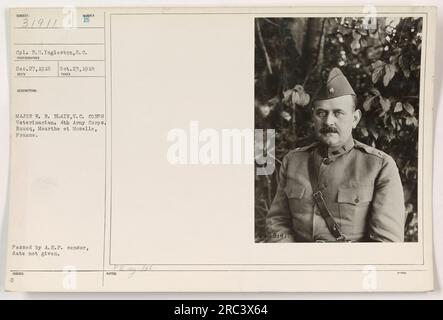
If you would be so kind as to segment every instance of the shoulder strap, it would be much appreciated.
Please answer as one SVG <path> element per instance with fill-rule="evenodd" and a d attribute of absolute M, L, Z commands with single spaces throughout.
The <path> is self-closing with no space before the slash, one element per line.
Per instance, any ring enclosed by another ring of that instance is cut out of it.
<path fill-rule="evenodd" d="M 314 153 L 313 149 L 310 153 L 308 164 L 308 169 L 309 177 L 311 185 L 313 192 L 313 199 L 322 217 L 325 221 L 329 231 L 335 237 L 337 241 L 345 241 L 345 237 L 342 233 L 339 226 L 335 221 L 331 213 L 327 207 L 325 202 L 324 197 L 321 191 L 318 187 L 318 175 L 315 164 L 314 157 Z"/>

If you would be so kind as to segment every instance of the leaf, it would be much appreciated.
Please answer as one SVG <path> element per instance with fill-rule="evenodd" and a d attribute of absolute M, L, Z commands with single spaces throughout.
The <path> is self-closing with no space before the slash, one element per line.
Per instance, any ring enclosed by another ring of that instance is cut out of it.
<path fill-rule="evenodd" d="M 374 70 L 372 74 L 372 81 L 374 84 L 378 82 L 383 76 L 383 68 L 379 68 L 375 70 Z"/>
<path fill-rule="evenodd" d="M 292 99 L 291 100 L 293 105 L 291 106 L 294 106 L 300 103 L 300 99 L 301 101 L 299 92 L 293 91 L 292 95 Z"/>
<path fill-rule="evenodd" d="M 301 93 L 305 92 L 305 91 L 302 85 L 297 84 L 297 85 L 294 86 L 293 90 L 297 91 L 297 92 Z"/>
<path fill-rule="evenodd" d="M 414 115 L 414 107 L 409 103 L 407 101 L 404 105 L 404 108 L 410 115 Z"/>
<path fill-rule="evenodd" d="M 375 88 L 371 88 L 370 91 L 373 95 L 378 96 L 382 95 L 381 94 L 379 90 Z"/>
<path fill-rule="evenodd" d="M 375 61 L 377 62 L 372 63 L 372 67 L 374 70 L 380 67 L 384 66 L 385 63 L 380 60 Z"/>
<path fill-rule="evenodd" d="M 354 39 L 356 40 L 360 40 L 362 36 L 362 34 L 361 34 L 357 31 L 354 29 L 352 33 Z"/>
<path fill-rule="evenodd" d="M 363 106 L 362 106 L 365 111 L 369 111 L 371 107 L 373 100 L 378 96 L 373 96 L 369 97 L 364 101 Z"/>
<path fill-rule="evenodd" d="M 392 64 L 386 64 L 384 70 L 385 68 L 385 73 L 383 79 L 383 83 L 385 87 L 388 86 L 389 83 L 395 75 L 396 69 L 394 65 Z"/>
<path fill-rule="evenodd" d="M 352 31 L 352 29 L 342 26 L 340 26 L 339 34 L 340 32 L 343 35 L 347 35 L 351 33 Z"/>
<path fill-rule="evenodd" d="M 392 50 L 392 54 L 395 56 L 397 56 L 397 57 L 401 54 L 402 50 L 401 48 L 396 48 Z"/>
<path fill-rule="evenodd" d="M 374 138 L 375 139 L 377 140 L 379 136 L 379 135 L 378 131 L 374 128 L 372 127 L 367 128 L 369 129 L 369 131 Z"/>
<path fill-rule="evenodd" d="M 361 47 L 360 42 L 361 34 L 360 34 L 354 30 L 353 31 L 353 40 L 350 45 L 351 48 L 353 53 L 355 54 L 359 53 L 358 52 Z"/>
<path fill-rule="evenodd" d="M 396 127 L 396 122 L 394 117 L 392 115 L 390 118 L 392 127 L 395 129 L 396 129 L 397 125 Z"/>
<path fill-rule="evenodd" d="M 412 125 L 415 127 L 419 126 L 418 125 L 418 119 L 413 116 L 408 116 L 406 119 L 405 123 L 409 126 Z"/>
<path fill-rule="evenodd" d="M 278 104 L 279 102 L 279 98 L 277 95 L 276 97 L 269 99 L 268 102 L 269 105 L 274 106 Z"/>
<path fill-rule="evenodd" d="M 395 137 L 395 135 L 391 132 L 389 132 L 387 136 L 389 141 L 392 141 Z"/>
<path fill-rule="evenodd" d="M 400 102 L 398 102 L 395 104 L 394 113 L 401 112 L 403 109 L 402 103 Z"/>
<path fill-rule="evenodd" d="M 381 105 L 384 112 L 385 112 L 389 111 L 391 104 L 391 102 L 389 98 L 385 98 L 381 96 L 380 97 L 380 105 Z"/>
<path fill-rule="evenodd" d="M 405 63 L 404 56 L 402 55 L 400 55 L 398 59 L 398 63 L 401 69 L 404 69 L 405 67 Z"/>
<path fill-rule="evenodd" d="M 363 48 L 367 47 L 368 45 L 368 41 L 367 40 L 363 38 L 363 39 L 360 40 L 360 43 Z"/>
<path fill-rule="evenodd" d="M 361 48 L 360 41 L 356 39 L 355 39 L 351 42 L 350 46 L 352 50 L 353 54 L 357 54 L 360 48 Z"/>
<path fill-rule="evenodd" d="M 290 89 L 283 92 L 283 101 L 285 104 L 289 104 L 289 103 L 291 99 L 293 90 Z"/>
<path fill-rule="evenodd" d="M 369 136 L 368 135 L 368 130 L 366 128 L 362 127 L 361 130 L 362 135 L 365 137 Z"/>
<path fill-rule="evenodd" d="M 281 115 L 281 116 L 284 120 L 289 121 L 291 120 L 291 116 L 288 112 L 284 111 L 282 111 L 280 115 Z"/>
<path fill-rule="evenodd" d="M 369 45 L 366 51 L 366 55 L 369 60 L 374 60 L 380 58 L 382 54 L 383 50 L 384 49 L 380 48 L 374 49 L 374 47 Z"/>
<path fill-rule="evenodd" d="M 400 57 L 401 51 L 401 49 L 400 48 L 396 48 L 392 51 L 392 55 L 389 58 L 389 62 L 394 65 L 396 64 L 401 56 Z"/>
<path fill-rule="evenodd" d="M 406 78 L 408 78 L 410 77 L 410 73 L 409 66 L 407 66 L 404 58 L 403 55 L 401 55 L 398 60 L 398 63 L 403 72 L 403 73 Z"/>
<path fill-rule="evenodd" d="M 301 107 L 302 105 L 303 107 L 308 105 L 310 100 L 310 95 L 306 93 L 305 92 L 302 96 L 302 98 L 300 103 Z"/>
<path fill-rule="evenodd" d="M 381 61 L 379 60 L 372 64 L 374 71 L 373 69 L 372 76 L 372 81 L 374 84 L 378 82 L 383 76 L 383 72 L 384 70 L 383 66 L 386 65 Z"/>
<path fill-rule="evenodd" d="M 263 118 L 264 118 L 268 117 L 271 112 L 271 109 L 269 105 L 261 105 L 259 108 L 259 110 Z"/>

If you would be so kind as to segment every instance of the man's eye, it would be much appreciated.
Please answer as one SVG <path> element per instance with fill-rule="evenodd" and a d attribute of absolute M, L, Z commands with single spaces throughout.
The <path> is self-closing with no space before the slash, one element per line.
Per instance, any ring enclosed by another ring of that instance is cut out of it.
<path fill-rule="evenodd" d="M 317 114 L 319 117 L 324 117 L 326 114 L 326 112 L 324 111 L 318 111 Z"/>
<path fill-rule="evenodd" d="M 339 111 L 335 111 L 337 112 L 334 112 L 334 114 L 336 117 L 340 117 L 343 116 L 343 112 Z"/>

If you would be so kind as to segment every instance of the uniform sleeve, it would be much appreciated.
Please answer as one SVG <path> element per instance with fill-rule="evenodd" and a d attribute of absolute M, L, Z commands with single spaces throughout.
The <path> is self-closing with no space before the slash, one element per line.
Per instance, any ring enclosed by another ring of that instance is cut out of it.
<path fill-rule="evenodd" d="M 286 183 L 287 157 L 284 157 L 282 163 L 279 174 L 279 184 L 277 188 L 276 194 L 272 203 L 266 219 L 266 224 L 268 236 L 268 242 L 294 242 L 292 220 L 287 197 L 284 191 Z"/>
<path fill-rule="evenodd" d="M 389 155 L 383 160 L 382 167 L 376 180 L 372 205 L 369 221 L 369 231 L 368 236 L 370 240 L 382 242 L 404 242 L 404 234 L 405 214 L 403 189 L 397 167 L 395 162 Z"/>

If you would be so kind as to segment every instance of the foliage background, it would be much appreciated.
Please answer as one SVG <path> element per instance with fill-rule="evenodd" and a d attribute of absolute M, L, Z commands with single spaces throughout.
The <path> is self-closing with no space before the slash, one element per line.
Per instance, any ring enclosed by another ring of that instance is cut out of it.
<path fill-rule="evenodd" d="M 358 97 L 357 106 L 363 111 L 362 119 L 353 134 L 356 139 L 386 152 L 394 158 L 398 166 L 404 190 L 407 219 L 405 225 L 405 242 L 417 241 L 417 184 L 420 69 L 422 36 L 422 19 L 409 17 L 383 18 L 342 17 L 338 18 L 256 18 L 255 23 L 255 128 L 276 129 L 275 151 L 277 168 L 271 176 L 256 176 L 255 187 L 255 232 L 256 242 L 266 241 L 265 218 L 276 191 L 278 171 L 281 159 L 291 149 L 313 142 L 313 131 L 310 116 L 311 100 L 321 80 L 325 78 L 333 67 L 339 67 L 348 78 Z"/>

